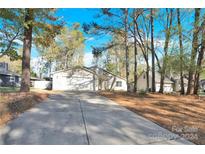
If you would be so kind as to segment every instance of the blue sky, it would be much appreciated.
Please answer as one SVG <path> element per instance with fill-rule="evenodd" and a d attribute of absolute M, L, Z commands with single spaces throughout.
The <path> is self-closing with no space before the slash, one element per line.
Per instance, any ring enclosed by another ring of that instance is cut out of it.
<path fill-rule="evenodd" d="M 62 16 L 64 21 L 65 21 L 67 26 L 69 27 L 70 26 L 74 23 L 77 22 L 83 25 L 83 23 L 89 23 L 97 19 L 95 17 L 99 9 L 88 9 L 84 8 L 82 9 L 58 9 L 57 12 L 57 16 Z M 91 53 L 92 51 L 91 45 L 92 46 L 98 46 L 102 45 L 108 41 L 109 40 L 108 37 L 103 37 L 100 39 L 94 39 L 94 37 L 89 36 L 84 33 L 85 38 L 86 36 L 87 41 L 85 43 L 85 53 Z M 37 50 L 34 48 L 32 48 L 32 57 L 34 58 L 38 56 L 39 55 Z"/>
<path fill-rule="evenodd" d="M 57 10 L 57 16 L 58 16 L 62 17 L 68 27 L 72 25 L 73 23 L 77 22 L 81 24 L 82 25 L 85 23 L 89 23 L 93 21 L 95 21 L 98 23 L 103 23 L 104 21 L 97 18 L 96 17 L 99 11 L 99 9 L 88 9 L 84 8 L 74 9 L 62 8 Z M 84 33 L 84 35 L 87 40 L 86 42 L 85 40 L 85 48 L 84 53 L 85 51 L 85 56 L 84 61 L 87 61 L 84 63 L 91 63 L 92 54 L 92 50 L 91 46 L 99 47 L 101 46 L 110 40 L 110 37 L 101 37 L 97 39 L 92 36 L 89 36 Z M 159 33 L 161 32 L 163 28 L 161 23 L 160 25 L 160 21 L 155 21 L 154 25 L 155 37 L 160 37 L 161 41 L 162 39 L 163 41 L 164 33 Z M 183 22 L 184 25 L 188 25 L 184 27 L 191 28 L 192 28 L 192 25 L 189 24 L 193 21 L 193 13 L 190 19 L 185 19 L 186 22 Z M 32 58 L 35 58 L 39 56 L 38 52 L 33 46 L 32 51 Z M 165 9 L 160 9 L 160 11 L 164 11 L 165 13 Z M 117 11 L 119 10 L 114 10 Z"/>
<path fill-rule="evenodd" d="M 89 23 L 95 20 L 98 20 L 95 17 L 99 10 L 100 9 L 90 9 L 83 8 L 79 9 L 59 9 L 57 13 L 57 15 L 62 16 L 64 17 L 62 18 L 66 21 L 67 25 L 67 26 L 71 26 L 72 24 L 76 22 L 80 23 L 80 25 L 83 25 L 85 23 Z M 92 52 L 92 50 L 91 45 L 96 46 L 96 44 L 100 44 L 99 45 L 108 41 L 108 39 L 104 37 L 99 40 L 92 38 L 94 37 L 89 36 L 84 33 L 85 38 L 86 36 L 87 41 L 85 43 L 85 52 Z"/>
<path fill-rule="evenodd" d="M 83 25 L 85 23 L 89 23 L 93 21 L 104 22 L 95 18 L 97 13 L 99 12 L 99 9 L 88 9 L 84 8 L 78 9 L 72 9 L 64 8 L 66 9 L 61 8 L 63 9 L 58 9 L 56 15 L 62 17 L 65 22 L 66 22 L 66 26 L 70 27 L 72 24 L 77 22 L 81 24 L 79 25 Z M 111 39 L 107 36 L 108 37 L 101 37 L 97 39 L 91 36 L 85 34 L 82 29 L 81 29 L 86 39 L 85 44 L 84 55 L 84 59 L 85 65 L 91 65 L 92 61 L 92 50 L 91 46 L 97 46 L 95 47 L 101 46 L 110 40 Z M 32 54 L 31 52 L 32 59 L 37 58 L 39 55 L 37 50 L 36 50 L 34 46 L 32 49 Z"/>

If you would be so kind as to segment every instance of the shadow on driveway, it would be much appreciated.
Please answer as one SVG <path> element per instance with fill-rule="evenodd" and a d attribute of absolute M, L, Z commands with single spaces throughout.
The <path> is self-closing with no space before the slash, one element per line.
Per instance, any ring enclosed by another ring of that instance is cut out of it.
<path fill-rule="evenodd" d="M 78 145 L 85 144 L 191 144 L 191 143 L 146 119 L 120 106 L 114 102 L 104 97 L 96 95 L 95 93 L 89 92 L 67 92 L 57 95 L 51 95 L 49 99 L 44 103 L 39 104 L 34 108 L 24 113 L 4 127 L 0 129 L 0 144 L 39 144 L 37 145 L 46 144 L 74 144 Z"/>

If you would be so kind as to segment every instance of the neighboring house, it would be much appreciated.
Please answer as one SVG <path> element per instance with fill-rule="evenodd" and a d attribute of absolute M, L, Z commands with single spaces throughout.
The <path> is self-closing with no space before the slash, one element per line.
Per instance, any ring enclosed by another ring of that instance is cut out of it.
<path fill-rule="evenodd" d="M 2 62 L 0 62 L 0 86 L 6 86 L 4 87 L 9 86 L 20 86 L 20 76 L 17 74 L 8 70 L 8 63 Z"/>
<path fill-rule="evenodd" d="M 175 91 L 179 92 L 181 89 L 181 85 L 180 84 L 181 80 L 180 82 L 180 77 L 175 77 L 171 80 L 174 82 L 174 91 Z M 199 85 L 200 89 L 203 89 L 201 90 L 205 91 L 205 79 L 203 79 L 199 81 Z M 185 93 L 186 93 L 188 85 L 188 80 L 185 76 L 183 79 L 184 83 L 184 87 Z"/>
<path fill-rule="evenodd" d="M 30 78 L 31 86 L 32 87 L 33 87 L 37 89 L 44 89 L 51 90 L 52 88 L 52 78 L 49 77 L 41 79 L 36 77 L 32 77 Z"/>
<path fill-rule="evenodd" d="M 66 70 L 64 70 L 58 71 L 53 73 L 53 85 L 52 83 L 53 90 L 77 90 L 81 91 L 86 90 L 90 91 L 105 90 L 122 90 L 126 91 L 126 80 L 107 71 L 101 68 L 95 67 L 88 68 L 86 67 L 77 67 L 73 68 L 70 68 Z"/>
<path fill-rule="evenodd" d="M 146 91 L 147 87 L 147 76 L 145 71 L 143 72 L 139 75 L 138 80 L 137 79 L 138 84 L 137 88 L 139 91 L 142 90 Z M 170 78 L 165 77 L 164 84 L 164 92 L 167 93 L 172 92 L 173 90 L 174 82 L 169 79 Z M 161 78 L 159 73 L 157 72 L 155 72 L 155 80 L 156 92 L 159 92 L 160 86 L 160 78 Z M 151 90 L 152 82 L 152 74 L 153 73 L 149 72 L 149 90 Z"/>
<path fill-rule="evenodd" d="M 170 79 L 174 82 L 173 90 L 177 92 L 180 92 L 181 90 L 181 81 L 180 76 L 175 76 Z M 184 84 L 184 88 L 185 92 L 186 93 L 188 85 L 188 79 L 184 77 L 183 80 Z"/>
<path fill-rule="evenodd" d="M 201 79 L 203 80 L 200 80 L 200 87 L 205 93 L 205 79 Z"/>
<path fill-rule="evenodd" d="M 34 87 L 34 83 L 37 81 L 41 81 L 41 79 L 36 77 L 30 77 L 30 83 L 31 87 Z"/>

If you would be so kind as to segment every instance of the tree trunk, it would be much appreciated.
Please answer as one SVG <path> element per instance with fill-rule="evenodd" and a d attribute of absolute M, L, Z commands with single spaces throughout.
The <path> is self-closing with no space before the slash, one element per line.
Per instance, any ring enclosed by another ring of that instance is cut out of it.
<path fill-rule="evenodd" d="M 124 23 L 125 27 L 125 39 L 124 37 L 125 41 L 124 39 L 125 43 L 125 53 L 126 55 L 125 54 L 126 60 L 126 75 L 127 87 L 127 91 L 129 91 L 129 58 L 128 43 L 128 39 L 127 41 L 128 37 L 127 38 L 128 34 L 128 10 L 126 7 L 124 12 L 125 14 L 125 19 Z"/>
<path fill-rule="evenodd" d="M 137 92 L 137 77 L 138 79 L 137 72 L 137 53 L 138 55 L 137 50 L 137 45 L 136 30 L 136 25 L 137 27 L 136 22 L 136 11 L 134 11 L 134 19 L 133 17 L 134 21 L 133 24 L 134 22 L 134 92 Z"/>
<path fill-rule="evenodd" d="M 145 91 L 149 92 L 149 64 L 147 60 L 146 64 L 147 66 L 146 70 L 147 68 L 146 73 L 146 81 L 147 89 L 146 87 L 147 90 Z"/>
<path fill-rule="evenodd" d="M 144 42 L 146 43 L 146 46 L 143 42 L 143 40 L 141 35 L 140 32 L 137 22 L 135 22 L 136 26 L 136 31 L 139 37 L 139 39 L 141 43 L 140 44 L 138 40 L 137 42 L 139 43 L 139 47 L 140 47 L 146 63 L 146 74 L 147 78 L 146 83 L 147 87 L 146 88 L 148 92 L 149 90 L 149 62 L 148 57 L 149 51 L 148 53 L 149 48 L 148 45 L 148 41 Z"/>
<path fill-rule="evenodd" d="M 52 66 L 52 61 L 50 59 L 49 64 L 49 76 L 51 79 Z"/>
<path fill-rule="evenodd" d="M 113 89 L 114 84 L 116 81 L 116 75 L 113 80 L 110 88 L 109 91 L 112 91 Z"/>
<path fill-rule="evenodd" d="M 25 92 L 31 91 L 30 90 L 30 58 L 32 42 L 32 23 L 31 23 L 33 19 L 33 9 L 26 9 L 25 22 L 28 25 L 24 27 L 24 32 L 23 49 L 22 66 L 22 75 L 21 86 L 20 91 Z"/>
<path fill-rule="evenodd" d="M 195 68 L 195 64 L 197 51 L 198 47 L 198 40 L 199 26 L 200 10 L 200 8 L 196 8 L 195 10 L 195 14 L 194 29 L 193 35 L 192 46 L 192 50 L 190 64 L 189 69 L 188 84 L 187 91 L 187 95 L 191 94 L 193 87 L 193 76 Z"/>
<path fill-rule="evenodd" d="M 151 45 L 152 59 L 152 89 L 151 87 L 152 92 L 156 92 L 155 77 L 155 57 L 154 42 L 154 27 L 153 14 L 153 10 L 151 7 L 150 11 L 151 17 L 150 19 L 151 23 Z"/>
<path fill-rule="evenodd" d="M 163 93 L 164 91 L 164 82 L 166 70 L 167 58 L 168 52 L 168 48 L 171 35 L 171 29 L 172 23 L 173 11 L 171 8 L 170 13 L 169 15 L 168 10 L 167 8 L 167 22 L 170 22 L 168 23 L 167 24 L 166 31 L 165 40 L 164 51 L 165 55 L 163 59 L 163 62 L 162 67 L 160 71 L 161 71 L 160 87 L 159 93 Z"/>
<path fill-rule="evenodd" d="M 183 95 L 185 92 L 184 87 L 183 72 L 183 63 L 184 65 L 183 56 L 184 52 L 183 51 L 182 36 L 182 30 L 180 18 L 180 10 L 178 7 L 177 12 L 178 29 L 179 43 L 180 49 L 180 81 L 181 89 L 180 93 Z"/>
<path fill-rule="evenodd" d="M 204 16 L 204 20 L 202 24 L 202 35 L 201 44 L 201 48 L 199 52 L 197 63 L 197 68 L 195 76 L 195 81 L 194 94 L 198 94 L 199 84 L 199 79 L 202 67 L 201 69 L 201 67 L 204 56 L 205 48 L 205 14 Z"/>

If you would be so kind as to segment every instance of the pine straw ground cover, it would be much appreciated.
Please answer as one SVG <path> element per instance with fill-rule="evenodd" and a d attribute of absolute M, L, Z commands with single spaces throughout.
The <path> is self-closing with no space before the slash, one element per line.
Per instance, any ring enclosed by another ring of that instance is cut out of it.
<path fill-rule="evenodd" d="M 20 114 L 46 99 L 48 96 L 48 94 L 46 93 L 40 93 L 34 92 L 24 93 L 17 92 L 13 93 L 0 93 L 0 125 L 6 124 L 9 121 L 15 118 Z"/>
<path fill-rule="evenodd" d="M 149 94 L 142 96 L 135 94 L 123 92 L 100 92 L 99 94 L 109 98 L 114 101 L 132 111 L 138 114 L 171 131 L 191 141 L 196 144 L 205 144 L 205 98 L 203 97 L 200 98 L 196 96 L 177 96 L 158 94 Z"/>

